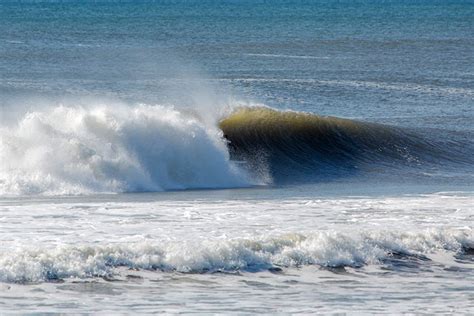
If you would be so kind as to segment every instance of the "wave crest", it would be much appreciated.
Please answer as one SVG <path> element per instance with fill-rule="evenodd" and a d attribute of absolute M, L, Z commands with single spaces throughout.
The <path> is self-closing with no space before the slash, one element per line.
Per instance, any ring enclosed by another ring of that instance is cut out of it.
<path fill-rule="evenodd" d="M 454 142 L 450 143 L 449 151 L 443 146 L 415 133 L 391 126 L 332 117 L 319 116 L 305 112 L 279 111 L 265 107 L 244 107 L 238 109 L 220 122 L 220 126 L 229 142 L 231 156 L 237 160 L 244 160 L 255 170 L 264 169 L 270 171 L 270 177 L 278 181 L 305 175 L 311 178 L 338 175 L 346 175 L 376 168 L 380 170 L 390 170 L 390 168 L 409 167 L 417 168 L 430 165 L 441 165 L 445 162 L 465 163 L 469 165 L 471 160 L 456 153 L 457 146 Z"/>

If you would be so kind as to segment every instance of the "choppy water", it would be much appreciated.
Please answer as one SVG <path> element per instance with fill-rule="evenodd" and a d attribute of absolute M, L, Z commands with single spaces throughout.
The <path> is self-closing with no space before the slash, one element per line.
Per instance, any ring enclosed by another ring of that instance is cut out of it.
<path fill-rule="evenodd" d="M 77 2 L 26 1 L 0 3 L 0 311 L 97 312 L 307 313 L 321 312 L 474 313 L 473 209 L 474 159 L 474 4 L 470 1 L 275 1 L 233 1 Z"/>

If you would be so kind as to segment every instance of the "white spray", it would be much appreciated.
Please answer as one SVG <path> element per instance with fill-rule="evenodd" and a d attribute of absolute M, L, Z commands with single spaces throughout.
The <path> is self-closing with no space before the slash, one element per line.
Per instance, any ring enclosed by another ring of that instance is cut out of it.
<path fill-rule="evenodd" d="M 18 121 L 16 125 L 0 128 L 0 195 L 37 194 L 83 194 L 101 192 L 153 191 L 198 188 L 222 188 L 250 185 L 245 175 L 236 167 L 230 161 L 225 142 L 219 129 L 214 124 L 207 124 L 193 116 L 184 114 L 172 107 L 144 105 L 127 106 L 114 104 L 115 105 L 75 106 L 59 106 L 26 113 Z"/>

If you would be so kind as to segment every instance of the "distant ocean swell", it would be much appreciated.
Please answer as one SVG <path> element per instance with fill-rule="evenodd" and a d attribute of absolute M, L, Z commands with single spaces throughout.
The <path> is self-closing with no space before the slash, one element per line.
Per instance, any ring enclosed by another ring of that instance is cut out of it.
<path fill-rule="evenodd" d="M 0 130 L 0 195 L 47 194 L 51 195 L 176 190 L 206 188 L 231 188 L 289 181 L 314 180 L 326 177 L 356 175 L 375 167 L 384 170 L 409 167 L 414 168 L 449 165 L 472 165 L 472 157 L 461 144 L 451 141 L 448 146 L 399 128 L 332 117 L 323 117 L 301 112 L 279 111 L 264 107 L 238 107 L 218 122 L 206 123 L 198 115 L 171 107 L 146 105 L 128 106 L 103 106 L 85 108 L 60 106 L 26 113 L 16 123 L 4 125 Z"/>
<path fill-rule="evenodd" d="M 67 278 L 113 277 L 120 274 L 119 268 L 146 270 L 156 270 L 164 272 L 205 273 L 223 272 L 227 273 L 246 272 L 255 272 L 268 270 L 276 272 L 286 268 L 314 265 L 327 268 L 360 267 L 371 264 L 382 265 L 389 269 L 408 267 L 413 269 L 434 263 L 429 255 L 443 253 L 449 257 L 445 263 L 451 260 L 453 265 L 471 262 L 474 245 L 474 237 L 471 230 L 428 229 L 420 232 L 361 231 L 349 234 L 330 231 L 323 231 L 306 234 L 289 234 L 273 237 L 258 237 L 247 239 L 234 239 L 214 241 L 201 241 L 159 242 L 151 240 L 138 243 L 115 243 L 107 245 L 64 245 L 46 249 L 19 248 L 0 254 L 0 281 L 25 283 L 51 281 Z"/>

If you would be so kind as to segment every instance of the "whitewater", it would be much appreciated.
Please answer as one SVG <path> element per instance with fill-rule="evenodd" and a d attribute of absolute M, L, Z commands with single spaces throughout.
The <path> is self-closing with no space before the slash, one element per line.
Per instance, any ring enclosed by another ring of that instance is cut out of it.
<path fill-rule="evenodd" d="M 0 170 L 0 195 L 40 194 L 71 194 L 154 191 L 200 188 L 219 188 L 244 186 L 250 184 L 230 161 L 225 142 L 216 126 L 207 126 L 191 116 L 187 116 L 170 107 L 140 105 L 129 107 L 122 105 L 99 105 L 88 108 L 60 106 L 41 111 L 27 112 L 12 126 L 2 129 L 0 133 L 0 156 L 2 163 Z"/>
<path fill-rule="evenodd" d="M 432 312 L 469 311 L 469 297 L 472 292 L 474 235 L 471 226 L 473 193 L 439 193 L 397 197 L 318 197 L 298 196 L 302 191 L 270 193 L 263 189 L 206 191 L 179 191 L 162 195 L 151 194 L 53 198 L 47 197 L 2 199 L 0 213 L 2 220 L 0 270 L 2 310 L 15 310 L 21 294 L 22 311 L 120 312 L 126 309 L 138 312 L 187 312 L 212 310 L 217 313 L 233 311 L 255 312 L 340 311 L 378 312 L 389 309 L 399 312 L 419 312 L 417 304 L 429 305 Z M 291 303 L 274 303 L 274 298 L 291 298 Z M 418 304 L 407 303 L 415 298 Z M 106 298 L 110 304 L 101 303 Z"/>
<path fill-rule="evenodd" d="M 474 314 L 474 59 L 474 10 L 471 1 L 308 1 L 304 0 L 248 1 L 48 1 L 0 1 L 0 241 L 0 314 L 22 313 L 95 314 L 314 314 Z"/>

